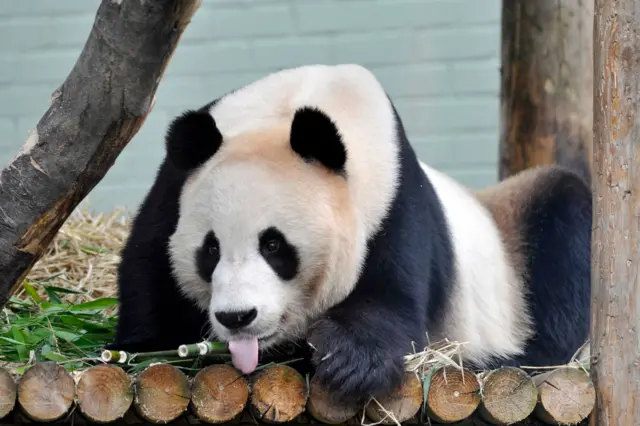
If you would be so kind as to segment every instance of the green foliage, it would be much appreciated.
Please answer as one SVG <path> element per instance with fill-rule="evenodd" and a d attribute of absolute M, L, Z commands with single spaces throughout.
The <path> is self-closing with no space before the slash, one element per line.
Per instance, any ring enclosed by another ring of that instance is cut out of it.
<path fill-rule="evenodd" d="M 25 281 L 23 285 L 28 298 L 22 299 L 11 297 L 2 312 L 0 320 L 0 362 L 20 365 L 16 372 L 21 373 L 28 364 L 39 361 L 55 361 L 70 371 L 92 364 L 99 355 L 104 345 L 111 341 L 114 335 L 117 318 L 113 313 L 109 313 L 117 303 L 117 298 L 102 298 L 83 303 L 74 304 L 64 303 L 61 294 L 84 294 L 77 291 L 60 287 L 43 285 L 48 300 L 43 300 L 30 282 Z"/>

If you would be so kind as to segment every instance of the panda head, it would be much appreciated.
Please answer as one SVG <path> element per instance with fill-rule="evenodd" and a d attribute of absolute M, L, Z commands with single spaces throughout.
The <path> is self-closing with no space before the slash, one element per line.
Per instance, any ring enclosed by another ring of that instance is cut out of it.
<path fill-rule="evenodd" d="M 181 193 L 178 225 L 170 240 L 169 249 L 174 274 L 182 291 L 208 313 L 213 333 L 217 339 L 229 342 L 247 342 L 265 349 L 284 340 L 300 336 L 314 316 L 346 297 L 351 290 L 357 270 L 357 229 L 354 206 L 351 200 L 346 165 L 348 153 L 337 127 L 327 114 L 316 108 L 302 106 L 275 123 L 224 138 L 210 111 L 189 111 L 172 121 L 166 139 L 168 160 L 187 177 Z"/>

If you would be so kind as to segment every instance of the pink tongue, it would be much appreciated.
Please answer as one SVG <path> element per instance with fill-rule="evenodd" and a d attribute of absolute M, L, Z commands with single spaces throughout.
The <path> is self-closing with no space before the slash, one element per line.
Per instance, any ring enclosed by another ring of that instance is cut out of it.
<path fill-rule="evenodd" d="M 257 366 L 258 362 L 258 339 L 256 338 L 246 340 L 242 340 L 230 341 L 228 345 L 229 350 L 232 356 L 232 362 L 234 366 L 245 374 L 249 374 L 253 372 Z"/>

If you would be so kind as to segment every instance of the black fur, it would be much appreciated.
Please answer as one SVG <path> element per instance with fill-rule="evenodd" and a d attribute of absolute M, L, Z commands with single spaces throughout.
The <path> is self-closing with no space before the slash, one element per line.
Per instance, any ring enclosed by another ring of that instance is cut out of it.
<path fill-rule="evenodd" d="M 569 362 L 579 347 L 588 339 L 590 322 L 592 197 L 590 187 L 578 174 L 563 168 L 555 168 L 543 187 L 538 188 L 525 217 L 525 236 L 529 294 L 528 300 L 537 332 L 525 349 L 525 355 L 506 362 L 498 362 L 494 364 L 541 366 L 560 365 Z"/>
<path fill-rule="evenodd" d="M 222 144 L 223 138 L 217 126 L 213 117 L 204 108 L 196 111 L 189 110 L 173 120 L 169 126 L 166 137 L 166 142 L 167 156 L 173 163 L 175 167 L 184 171 L 188 171 L 197 168 L 214 155 Z"/>
<path fill-rule="evenodd" d="M 385 395 L 401 384 L 404 372 L 403 356 L 413 351 L 410 343 L 415 342 L 417 348 L 425 347 L 426 325 L 440 317 L 453 275 L 453 251 L 444 214 L 434 189 L 423 173 L 413 150 L 406 138 L 403 126 L 396 112 L 401 184 L 387 217 L 378 232 L 369 241 L 368 254 L 361 277 L 354 290 L 347 299 L 332 309 L 312 327 L 308 341 L 318 350 L 313 354 L 316 377 L 338 401 L 361 402 L 370 395 L 377 396 Z"/>
<path fill-rule="evenodd" d="M 259 249 L 261 254 L 274 271 L 276 272 L 281 279 L 287 281 L 292 279 L 297 275 L 299 266 L 299 257 L 296 248 L 288 242 L 284 235 L 276 227 L 270 227 L 261 232 L 259 236 Z M 278 247 L 274 248 L 270 246 L 274 244 Z"/>
<path fill-rule="evenodd" d="M 168 242 L 176 227 L 179 216 L 179 198 L 189 170 L 189 161 L 180 162 L 190 156 L 181 156 L 179 147 L 201 139 L 180 139 L 194 136 L 190 129 L 185 129 L 179 124 L 170 127 L 167 138 L 167 156 L 161 165 L 151 188 L 142 203 L 132 224 L 131 232 L 121 254 L 121 262 L 118 268 L 119 316 L 114 342 L 106 348 L 136 352 L 172 349 L 186 342 L 196 342 L 206 336 L 209 326 L 207 313 L 201 311 L 180 292 L 171 270 L 168 252 Z M 217 100 L 196 111 L 197 120 L 208 121 L 202 117 Z M 206 151 L 198 155 L 193 154 L 197 158 L 206 157 Z M 175 123 L 187 123 L 178 119 Z M 215 137 L 210 141 L 215 146 Z"/>
<path fill-rule="evenodd" d="M 118 271 L 119 301 L 119 315 L 114 344 L 107 346 L 114 349 L 137 352 L 161 350 L 175 348 L 186 342 L 198 342 L 208 327 L 207 315 L 199 310 L 185 297 L 181 294 L 171 271 L 167 249 L 169 237 L 174 232 L 179 214 L 179 196 L 186 177 L 185 173 L 174 166 L 172 162 L 165 159 L 161 166 L 151 190 L 145 198 L 132 225 L 131 232 L 121 254 L 122 259 Z"/>
<path fill-rule="evenodd" d="M 336 126 L 330 118 L 324 113 L 316 108 L 308 107 L 303 107 L 296 111 L 292 122 L 290 136 L 290 142 L 293 150 L 307 161 L 317 161 L 329 169 L 339 174 L 344 174 L 347 153 L 340 134 Z"/>
<path fill-rule="evenodd" d="M 218 239 L 213 231 L 209 231 L 206 235 L 200 248 L 197 250 L 195 259 L 199 276 L 207 282 L 211 283 L 212 279 L 212 274 L 220 259 L 220 247 Z"/>

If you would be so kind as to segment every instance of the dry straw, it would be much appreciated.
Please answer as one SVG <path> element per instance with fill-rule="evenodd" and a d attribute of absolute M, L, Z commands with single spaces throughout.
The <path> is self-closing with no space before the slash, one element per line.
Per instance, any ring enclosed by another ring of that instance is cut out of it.
<path fill-rule="evenodd" d="M 116 281 L 117 266 L 120 260 L 120 252 L 129 231 L 130 221 L 124 210 L 118 209 L 108 214 L 94 213 L 84 208 L 75 210 L 63 225 L 45 254 L 34 266 L 26 280 L 84 292 L 85 294 L 67 294 L 63 296 L 66 302 L 79 303 L 105 297 L 116 297 L 117 292 Z M 24 289 L 20 286 L 16 296 L 25 297 Z M 42 286 L 37 286 L 38 292 L 44 297 Z"/>

